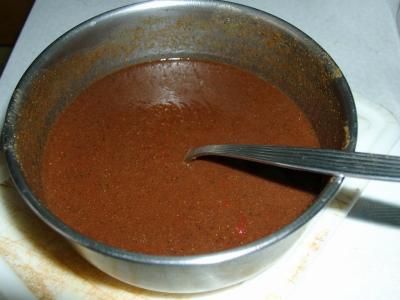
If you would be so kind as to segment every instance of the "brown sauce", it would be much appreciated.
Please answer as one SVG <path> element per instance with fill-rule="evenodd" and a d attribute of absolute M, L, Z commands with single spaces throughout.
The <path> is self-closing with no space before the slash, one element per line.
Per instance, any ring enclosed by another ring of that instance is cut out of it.
<path fill-rule="evenodd" d="M 313 202 L 319 187 L 309 175 L 256 164 L 224 159 L 199 160 L 187 165 L 182 161 L 189 148 L 206 144 L 239 143 L 292 145 L 318 147 L 319 143 L 309 122 L 294 102 L 277 89 L 255 75 L 228 65 L 202 60 L 180 60 L 176 61 L 159 61 L 132 66 L 107 76 L 89 86 L 59 116 L 51 129 L 43 156 L 42 179 L 44 191 L 43 197 L 49 209 L 67 224 L 79 232 L 98 241 L 119 248 L 149 254 L 174 255 L 189 255 L 221 250 L 245 244 L 266 236 L 294 220 Z M 302 183 L 310 181 L 310 186 Z"/>

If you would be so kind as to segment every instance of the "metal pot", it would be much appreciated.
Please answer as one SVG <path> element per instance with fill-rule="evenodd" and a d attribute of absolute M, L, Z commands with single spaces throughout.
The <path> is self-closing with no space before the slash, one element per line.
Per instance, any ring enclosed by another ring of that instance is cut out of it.
<path fill-rule="evenodd" d="M 105 13 L 87 21 L 69 31 L 49 46 L 33 63 L 20 80 L 9 105 L 3 131 L 3 145 L 7 162 L 13 181 L 25 201 L 40 218 L 69 241 L 84 258 L 103 271 L 127 283 L 148 289 L 167 292 L 201 292 L 225 287 L 242 281 L 262 271 L 288 249 L 300 235 L 306 223 L 334 196 L 342 182 L 342 178 L 332 177 L 309 209 L 290 224 L 271 235 L 247 245 L 221 252 L 202 255 L 178 257 L 144 255 L 125 251 L 102 244 L 80 234 L 67 226 L 49 211 L 40 199 L 41 181 L 39 174 L 42 150 L 50 127 L 60 111 L 93 80 L 125 66 L 145 61 L 176 57 L 191 57 L 211 59 L 235 65 L 255 73 L 271 82 L 296 101 L 311 121 L 323 147 L 343 149 L 350 151 L 355 149 L 357 127 L 356 110 L 349 87 L 341 71 L 327 53 L 304 33 L 282 20 L 267 13 L 236 4 L 216 1 L 153 1 L 125 7 Z"/>

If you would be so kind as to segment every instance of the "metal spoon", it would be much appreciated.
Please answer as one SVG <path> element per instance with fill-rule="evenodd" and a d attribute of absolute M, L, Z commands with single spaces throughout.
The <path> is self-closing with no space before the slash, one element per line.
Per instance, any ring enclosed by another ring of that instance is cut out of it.
<path fill-rule="evenodd" d="M 395 156 L 356 152 L 349 152 L 338 150 L 273 146 L 261 145 L 207 145 L 192 149 L 186 154 L 185 161 L 191 161 L 202 156 L 219 156 L 235 158 L 287 168 L 314 172 L 323 174 L 389 181 L 400 181 L 400 157 Z"/>

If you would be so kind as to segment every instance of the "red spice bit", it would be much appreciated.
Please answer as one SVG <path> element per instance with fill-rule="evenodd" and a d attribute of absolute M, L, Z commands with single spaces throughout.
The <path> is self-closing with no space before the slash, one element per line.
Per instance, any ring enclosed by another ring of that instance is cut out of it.
<path fill-rule="evenodd" d="M 223 207 L 226 208 L 230 208 L 232 205 L 232 201 L 229 199 L 224 199 L 222 202 Z"/>
<path fill-rule="evenodd" d="M 247 233 L 247 225 L 248 223 L 246 218 L 242 213 L 241 215 L 238 222 L 235 226 L 235 230 L 239 235 L 243 235 Z"/>
<path fill-rule="evenodd" d="M 232 207 L 232 201 L 229 199 L 222 199 L 224 200 L 219 200 L 217 201 L 218 207 L 219 210 L 220 208 L 223 212 L 225 209 L 228 209 Z"/>

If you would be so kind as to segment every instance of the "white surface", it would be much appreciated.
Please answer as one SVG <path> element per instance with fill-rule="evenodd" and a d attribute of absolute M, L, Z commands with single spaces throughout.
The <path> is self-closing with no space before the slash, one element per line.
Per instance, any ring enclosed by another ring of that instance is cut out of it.
<path fill-rule="evenodd" d="M 313 262 L 307 273 L 296 286 L 291 299 L 307 299 L 311 300 L 324 299 L 328 300 L 339 299 L 361 299 L 365 300 L 382 299 L 400 299 L 400 215 L 399 184 L 386 182 L 370 182 L 364 181 L 365 186 L 359 198 L 343 222 L 338 225 L 327 246 Z M 358 106 L 360 116 L 369 116 L 360 122 L 360 142 L 357 148 L 361 151 L 370 150 L 374 152 L 382 152 L 383 148 L 391 149 L 390 153 L 400 155 L 400 144 L 397 124 L 391 120 L 390 113 L 382 111 L 379 107 L 366 105 L 362 107 Z M 363 188 L 363 183 L 358 181 L 346 185 L 350 187 L 358 186 Z M 371 126 L 374 130 L 370 132 Z"/>
<path fill-rule="evenodd" d="M 391 112 L 398 121 L 400 120 L 400 41 L 396 18 L 399 0 L 376 1 L 372 0 L 333 0 L 329 1 L 311 0 L 282 0 L 278 1 L 248 0 L 239 2 L 262 9 L 281 17 L 306 32 L 327 50 L 342 69 L 353 91 L 362 97 Z M 400 299 L 399 258 L 400 244 L 398 184 L 373 182 L 367 186 L 360 201 L 355 205 L 348 218 L 341 222 L 322 254 L 315 258 L 292 295 L 292 299 Z M 37 0 L 10 59 L 0 80 L 0 114 L 3 115 L 10 96 L 20 77 L 35 57 L 54 39 L 73 26 L 88 18 L 106 10 L 133 2 L 124 0 Z M 391 149 L 393 154 L 400 154 L 400 142 L 393 148 L 393 138 L 397 133 L 394 125 L 387 128 L 389 134 L 376 137 L 366 137 L 360 141 L 359 150 L 370 149 L 379 152 L 386 152 Z M 3 291 L 23 291 L 18 287 L 14 287 L 16 282 L 4 266 L 0 262 L 0 297 L 9 295 Z M 387 123 L 376 120 L 373 125 L 384 129 Z M 378 143 L 375 138 L 381 139 Z"/>
<path fill-rule="evenodd" d="M 0 257 L 0 300 L 34 300 L 35 298 L 25 286 L 24 284 L 15 274 L 5 261 Z"/>

